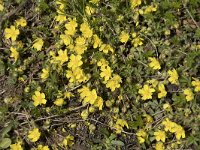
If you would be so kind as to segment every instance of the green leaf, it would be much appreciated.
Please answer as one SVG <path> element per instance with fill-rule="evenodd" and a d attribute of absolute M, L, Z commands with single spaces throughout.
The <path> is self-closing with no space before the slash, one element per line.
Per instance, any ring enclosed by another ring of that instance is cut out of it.
<path fill-rule="evenodd" d="M 111 144 L 119 146 L 124 146 L 124 143 L 121 141 L 117 140 L 113 140 L 112 139 Z"/>
<path fill-rule="evenodd" d="M 0 142 L 0 147 L 1 149 L 5 149 L 9 147 L 11 144 L 11 140 L 8 138 L 3 138 Z"/>
<path fill-rule="evenodd" d="M 10 124 L 1 131 L 1 137 L 4 138 L 7 133 L 12 129 L 13 125 L 11 122 Z"/>

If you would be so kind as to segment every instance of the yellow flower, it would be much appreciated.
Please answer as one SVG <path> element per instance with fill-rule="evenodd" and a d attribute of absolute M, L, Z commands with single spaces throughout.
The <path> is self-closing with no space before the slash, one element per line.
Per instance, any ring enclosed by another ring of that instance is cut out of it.
<path fill-rule="evenodd" d="M 178 80 L 179 76 L 176 70 L 174 69 L 172 70 L 170 70 L 167 72 L 170 77 L 168 78 L 169 82 L 171 82 L 173 84 L 178 84 Z"/>
<path fill-rule="evenodd" d="M 34 48 L 38 51 L 42 51 L 41 50 L 43 46 L 44 42 L 42 38 L 37 38 L 34 42 L 33 46 L 31 47 Z"/>
<path fill-rule="evenodd" d="M 186 100 L 189 101 L 193 100 L 194 99 L 194 95 L 191 89 L 189 88 L 185 89 L 184 88 L 183 92 L 186 96 Z"/>
<path fill-rule="evenodd" d="M 127 126 L 125 127 L 128 129 L 129 128 L 128 124 L 125 120 L 121 119 L 117 119 L 116 125 L 114 126 L 116 130 L 116 133 L 119 134 L 123 131 L 123 127 Z"/>
<path fill-rule="evenodd" d="M 149 66 L 155 70 L 157 70 L 161 69 L 160 63 L 159 62 L 156 58 L 152 57 L 147 58 L 151 61 L 149 64 Z"/>
<path fill-rule="evenodd" d="M 70 35 L 73 36 L 76 32 L 76 28 L 78 25 L 76 21 L 76 18 L 71 19 L 70 17 L 69 20 L 70 21 L 66 24 L 65 25 L 65 29 L 66 27 L 65 33 L 66 35 Z"/>
<path fill-rule="evenodd" d="M 108 66 L 106 67 L 101 69 L 102 73 L 101 71 L 100 75 L 103 79 L 104 77 L 104 81 L 108 81 L 111 76 L 112 71 L 110 67 Z"/>
<path fill-rule="evenodd" d="M 49 69 L 42 69 L 41 79 L 47 79 L 49 76 Z"/>
<path fill-rule="evenodd" d="M 145 131 L 142 129 L 141 129 L 137 131 L 136 135 L 139 142 L 141 144 L 145 142 L 145 139 L 147 135 Z"/>
<path fill-rule="evenodd" d="M 95 89 L 93 89 L 93 90 L 85 94 L 87 94 L 87 95 L 84 99 L 83 103 L 84 102 L 85 103 L 89 102 L 90 104 L 94 104 L 94 102 L 95 102 L 97 98 L 97 94 Z"/>
<path fill-rule="evenodd" d="M 19 34 L 20 33 L 18 29 L 14 28 L 16 27 L 12 25 L 10 28 L 6 28 L 5 31 L 5 38 L 7 39 L 11 38 L 12 41 L 16 41 L 17 37 Z"/>
<path fill-rule="evenodd" d="M 104 52 L 106 55 L 109 51 L 114 52 L 114 50 L 110 45 L 106 44 L 102 44 L 99 50 Z"/>
<path fill-rule="evenodd" d="M 4 8 L 3 3 L 0 2 L 0 11 L 3 11 Z"/>
<path fill-rule="evenodd" d="M 178 141 L 179 140 L 182 138 L 180 137 L 185 138 L 185 132 L 182 126 L 179 125 L 174 122 L 170 121 L 167 117 L 162 123 L 165 127 L 165 131 L 170 131 L 171 133 L 175 133 L 175 135 Z"/>
<path fill-rule="evenodd" d="M 66 46 L 70 45 L 72 42 L 72 38 L 68 35 L 67 35 L 65 31 L 65 34 L 61 34 L 60 37 L 62 41 L 63 41 Z"/>
<path fill-rule="evenodd" d="M 94 15 L 95 9 L 89 6 L 86 6 L 85 11 L 88 16 L 92 15 L 93 13 Z"/>
<path fill-rule="evenodd" d="M 68 63 L 68 67 L 74 69 L 82 65 L 84 63 L 80 60 L 83 58 L 79 55 L 74 55 L 73 53 L 70 57 L 70 62 Z"/>
<path fill-rule="evenodd" d="M 40 144 L 39 146 L 38 144 L 37 150 L 49 150 L 49 147 L 48 146 L 44 146 Z"/>
<path fill-rule="evenodd" d="M 133 46 L 136 47 L 143 45 L 143 38 L 137 37 L 133 39 L 132 42 Z"/>
<path fill-rule="evenodd" d="M 17 48 L 10 47 L 10 51 L 11 51 L 10 57 L 15 59 L 15 63 L 19 57 L 19 54 L 17 50 L 15 49 Z"/>
<path fill-rule="evenodd" d="M 58 98 L 58 100 L 57 98 L 55 102 L 54 100 L 54 104 L 58 106 L 62 106 L 64 102 L 64 99 L 62 98 Z"/>
<path fill-rule="evenodd" d="M 58 56 L 56 58 L 57 61 L 59 61 L 60 65 L 64 65 L 62 64 L 68 61 L 68 59 L 67 50 L 62 51 L 64 50 L 59 50 L 58 52 Z"/>
<path fill-rule="evenodd" d="M 25 27 L 27 24 L 26 20 L 23 18 L 21 18 L 15 21 L 16 25 L 16 26 L 20 26 Z"/>
<path fill-rule="evenodd" d="M 92 37 L 93 33 L 92 28 L 91 30 L 88 24 L 88 23 L 85 22 L 81 24 L 80 29 L 80 30 L 85 38 L 89 38 Z"/>
<path fill-rule="evenodd" d="M 55 17 L 56 21 L 60 23 L 58 24 L 60 24 L 66 21 L 67 20 L 65 15 L 60 14 L 56 16 Z"/>
<path fill-rule="evenodd" d="M 127 42 L 129 38 L 129 34 L 123 31 L 122 31 L 119 37 L 119 38 L 122 43 L 126 43 Z"/>
<path fill-rule="evenodd" d="M 69 146 L 70 147 L 74 144 L 73 139 L 74 141 L 74 137 L 70 135 L 68 135 L 68 137 L 67 135 L 63 141 L 63 145 L 65 146 Z"/>
<path fill-rule="evenodd" d="M 194 91 L 197 92 L 199 92 L 200 90 L 200 83 L 199 79 L 195 78 L 192 79 L 195 81 L 192 81 L 192 86 L 196 87 L 195 88 Z"/>
<path fill-rule="evenodd" d="M 107 81 L 106 86 L 106 87 L 111 89 L 112 92 L 116 90 L 115 89 L 120 87 L 120 84 L 122 81 L 120 76 L 116 74 L 115 73 L 111 79 Z"/>
<path fill-rule="evenodd" d="M 37 139 L 39 139 L 41 134 L 38 128 L 34 128 L 33 130 L 29 131 L 28 138 L 29 138 L 31 142 L 35 142 L 39 140 Z"/>
<path fill-rule="evenodd" d="M 73 93 L 69 92 L 65 92 L 64 94 L 64 98 L 66 98 L 71 99 L 69 98 L 74 97 Z"/>
<path fill-rule="evenodd" d="M 87 78 L 84 73 L 82 69 L 79 67 L 76 68 L 71 71 L 72 70 L 67 70 L 66 77 L 71 80 L 69 80 L 70 83 L 75 82 L 79 82 L 80 83 L 87 80 Z"/>
<path fill-rule="evenodd" d="M 87 109 L 85 111 L 84 109 L 81 113 L 81 116 L 84 120 L 88 118 L 89 113 Z"/>
<path fill-rule="evenodd" d="M 158 80 L 154 79 L 149 80 L 145 81 L 149 84 L 151 84 L 155 89 L 158 84 Z"/>
<path fill-rule="evenodd" d="M 131 8 L 133 9 L 138 6 L 141 5 L 142 1 L 143 0 L 130 0 Z"/>
<path fill-rule="evenodd" d="M 182 126 L 176 124 L 176 126 L 174 127 L 176 139 L 179 140 L 181 139 L 182 138 L 180 137 L 185 138 L 185 132 Z"/>
<path fill-rule="evenodd" d="M 13 150 L 23 150 L 22 145 L 21 147 L 22 142 L 16 142 L 18 143 L 12 144 L 10 145 L 10 149 Z"/>
<path fill-rule="evenodd" d="M 37 106 L 42 104 L 46 104 L 46 100 L 47 101 L 45 98 L 45 94 L 43 93 L 38 92 L 40 91 L 35 91 L 35 93 L 32 97 L 33 101 L 34 99 L 34 104 L 33 102 L 34 106 Z"/>
<path fill-rule="evenodd" d="M 86 39 L 83 37 L 79 37 L 81 36 L 77 37 L 75 41 L 76 45 L 81 46 L 85 44 L 86 43 Z"/>
<path fill-rule="evenodd" d="M 144 14 L 149 14 L 147 13 L 155 12 L 157 9 L 157 5 L 154 6 L 152 5 L 149 6 L 148 5 L 144 11 Z"/>
<path fill-rule="evenodd" d="M 160 84 L 158 85 L 158 89 L 160 92 L 158 94 L 158 98 L 161 98 L 166 97 L 167 93 L 165 89 L 165 88 L 164 84 Z"/>
<path fill-rule="evenodd" d="M 156 141 L 160 141 L 165 142 L 166 137 L 165 132 L 165 131 L 158 130 L 157 132 L 154 132 L 154 134 Z"/>
<path fill-rule="evenodd" d="M 152 123 L 153 122 L 153 118 L 149 115 L 147 114 L 145 114 L 142 116 L 146 118 L 144 119 L 146 123 Z"/>
<path fill-rule="evenodd" d="M 165 148 L 163 143 L 161 142 L 157 142 L 155 148 L 155 150 L 164 150 Z"/>
<path fill-rule="evenodd" d="M 96 48 L 101 46 L 102 44 L 102 42 L 100 38 L 95 34 L 94 36 L 93 34 L 93 40 L 94 44 L 93 42 L 93 48 Z"/>
<path fill-rule="evenodd" d="M 163 103 L 163 109 L 167 111 L 171 111 L 172 109 L 170 104 L 169 103 L 165 103 L 164 105 Z"/>
<path fill-rule="evenodd" d="M 176 124 L 176 123 L 173 122 L 168 119 L 170 118 L 166 118 L 163 122 L 162 120 L 162 124 L 166 127 L 164 128 L 166 132 L 167 131 L 174 132 L 174 130 L 173 130 Z"/>
<path fill-rule="evenodd" d="M 103 99 L 102 98 L 98 96 L 94 103 L 94 106 L 99 108 L 99 110 L 102 110 L 103 104 Z"/>
<path fill-rule="evenodd" d="M 100 66 L 101 68 L 101 70 L 107 67 L 108 66 L 108 62 L 104 59 L 101 59 L 101 60 L 97 62 L 97 66 Z"/>
<path fill-rule="evenodd" d="M 93 105 L 98 97 L 95 89 L 91 90 L 87 87 L 85 86 L 82 87 L 82 88 L 77 91 L 81 94 L 80 95 L 81 99 L 83 99 L 83 103 L 91 103 L 89 104 Z"/>
<path fill-rule="evenodd" d="M 142 100 L 145 100 L 152 99 L 152 95 L 154 91 L 155 93 L 155 89 L 150 87 L 149 85 L 144 85 L 142 89 L 141 90 L 140 88 L 138 93 L 142 96 Z"/>
<path fill-rule="evenodd" d="M 77 45 L 74 47 L 74 52 L 75 50 L 76 54 L 80 55 L 84 53 L 84 51 L 88 48 L 84 45 Z"/>

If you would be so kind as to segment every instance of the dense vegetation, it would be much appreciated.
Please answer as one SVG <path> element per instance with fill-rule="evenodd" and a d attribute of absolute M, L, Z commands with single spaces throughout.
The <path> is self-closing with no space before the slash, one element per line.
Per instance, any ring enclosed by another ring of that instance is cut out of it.
<path fill-rule="evenodd" d="M 0 149 L 22 150 L 22 149 L 45 150 L 53 149 L 100 150 L 105 149 L 109 150 L 122 149 L 126 150 L 141 149 L 154 149 L 158 150 L 169 149 L 200 149 L 200 62 L 200 0 L 194 0 L 73 0 L 0 0 L 0 126 Z"/>

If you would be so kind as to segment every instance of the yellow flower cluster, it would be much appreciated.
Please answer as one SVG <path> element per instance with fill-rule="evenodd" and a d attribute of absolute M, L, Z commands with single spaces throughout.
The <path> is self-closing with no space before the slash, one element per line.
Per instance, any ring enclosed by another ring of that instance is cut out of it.
<path fill-rule="evenodd" d="M 23 47 L 23 43 L 22 45 L 20 41 L 18 42 L 16 41 L 18 36 L 20 33 L 19 29 L 17 27 L 21 26 L 24 27 L 28 24 L 27 23 L 25 19 L 23 18 L 21 18 L 15 21 L 16 26 L 12 25 L 11 24 L 10 28 L 6 28 L 4 31 L 6 40 L 7 39 L 11 39 L 12 43 L 12 46 L 10 48 L 11 53 L 10 56 L 12 58 L 14 58 L 15 62 L 16 62 L 19 57 L 19 52 L 17 50 Z M 1 1 L 0 3 L 0 12 L 1 10 Z"/>
<path fill-rule="evenodd" d="M 93 34 L 93 30 L 92 30 L 87 22 L 83 22 L 80 26 L 80 30 L 82 33 L 83 37 L 87 38 L 91 38 Z"/>
<path fill-rule="evenodd" d="M 48 146 L 44 146 L 40 144 L 39 146 L 38 144 L 37 150 L 49 150 L 49 147 Z"/>
<path fill-rule="evenodd" d="M 39 140 L 37 139 L 39 139 L 41 134 L 38 128 L 34 128 L 34 129 L 29 131 L 28 138 L 29 138 L 31 142 L 35 142 Z"/>
<path fill-rule="evenodd" d="M 192 81 L 192 87 L 193 85 L 195 87 L 194 91 L 197 92 L 199 92 L 200 90 L 200 80 L 196 78 L 193 78 L 194 81 Z"/>
<path fill-rule="evenodd" d="M 65 4 L 58 0 L 56 0 L 57 8 L 57 10 L 56 10 L 58 14 L 59 15 L 55 16 L 55 20 L 60 24 L 66 21 L 67 20 L 65 15 L 64 14 Z"/>
<path fill-rule="evenodd" d="M 80 96 L 83 101 L 83 104 L 88 103 L 95 107 L 96 107 L 100 110 L 102 110 L 103 104 L 103 100 L 99 95 L 98 97 L 95 89 L 91 90 L 87 87 L 85 86 L 84 86 L 82 88 L 77 91 L 80 93 Z"/>
<path fill-rule="evenodd" d="M 99 35 L 94 34 L 93 37 L 93 48 L 97 48 L 101 46 L 103 42 L 101 40 L 98 36 Z"/>
<path fill-rule="evenodd" d="M 108 54 L 109 51 L 113 53 L 114 51 L 114 49 L 108 44 L 102 44 L 99 49 L 101 51 L 106 54 Z"/>
<path fill-rule="evenodd" d="M 173 70 L 170 70 L 167 72 L 170 77 L 168 79 L 170 83 L 178 85 L 176 84 L 180 83 L 178 81 L 179 76 L 176 70 L 175 69 L 171 69 Z"/>
<path fill-rule="evenodd" d="M 40 76 L 42 80 L 44 80 L 48 78 L 49 76 L 49 69 L 47 68 L 48 69 L 45 68 L 41 70 L 43 71 L 42 72 Z"/>
<path fill-rule="evenodd" d="M 189 101 L 193 100 L 194 99 L 194 95 L 191 89 L 189 88 L 185 89 L 184 88 L 183 92 L 186 96 L 186 100 Z"/>
<path fill-rule="evenodd" d="M 143 0 L 130 0 L 131 8 L 133 9 L 138 6 L 141 5 L 142 1 Z"/>
<path fill-rule="evenodd" d="M 125 120 L 121 119 L 117 119 L 116 123 L 114 127 L 116 131 L 117 134 L 119 134 L 123 131 L 123 127 L 126 127 L 128 129 L 129 128 L 128 124 Z"/>
<path fill-rule="evenodd" d="M 154 134 L 156 141 L 160 141 L 165 142 L 166 136 L 165 131 L 158 130 L 157 132 L 154 132 Z"/>
<path fill-rule="evenodd" d="M 74 96 L 71 92 L 66 92 L 62 93 L 61 91 L 58 91 L 57 97 L 55 101 L 54 102 L 55 105 L 57 106 L 61 106 L 66 103 L 65 100 L 66 98 L 69 99 Z"/>
<path fill-rule="evenodd" d="M 149 64 L 149 65 L 152 69 L 157 70 L 161 69 L 160 63 L 159 62 L 156 58 L 152 57 L 147 58 L 151 61 Z"/>
<path fill-rule="evenodd" d="M 33 49 L 34 47 L 37 51 L 41 51 L 43 46 L 44 42 L 42 38 L 37 38 L 34 42 L 34 43 L 32 47 Z"/>
<path fill-rule="evenodd" d="M 155 150 L 164 150 L 165 148 L 163 143 L 161 142 L 157 142 L 155 148 Z"/>
<path fill-rule="evenodd" d="M 163 85 L 162 83 L 158 85 L 158 91 L 159 89 L 158 98 L 161 98 L 166 97 L 167 93 L 165 89 L 164 83 Z"/>
<path fill-rule="evenodd" d="M 144 39 L 138 36 L 139 37 L 136 37 L 131 41 L 133 45 L 135 48 L 139 46 L 143 45 L 143 41 Z M 133 34 L 132 35 L 133 37 Z"/>
<path fill-rule="evenodd" d="M 16 62 L 19 57 L 19 53 L 16 48 L 12 47 L 10 47 L 11 54 L 10 57 L 13 58 L 14 58 L 15 62 Z"/>
<path fill-rule="evenodd" d="M 27 23 L 25 19 L 21 17 L 21 18 L 16 20 L 15 22 L 17 27 L 19 26 L 24 27 L 28 24 Z"/>
<path fill-rule="evenodd" d="M 70 135 L 69 135 L 65 137 L 62 143 L 65 147 L 70 147 L 74 144 L 73 139 L 74 141 L 74 137 Z"/>
<path fill-rule="evenodd" d="M 14 144 L 11 144 L 10 146 L 10 150 L 23 150 L 22 146 L 22 142 L 20 141 Z"/>
<path fill-rule="evenodd" d="M 122 81 L 120 76 L 116 74 L 115 75 L 114 73 L 112 77 L 112 71 L 113 72 L 109 66 L 108 67 L 108 63 L 105 59 L 101 59 L 101 60 L 97 62 L 97 66 L 99 66 L 101 71 L 100 75 L 102 79 L 103 78 L 104 79 L 103 83 L 106 84 L 106 87 L 111 89 L 112 92 L 117 88 L 121 87 L 120 86 L 120 84 Z"/>
<path fill-rule="evenodd" d="M 150 5 L 146 7 L 143 13 L 146 14 L 153 12 L 155 12 L 157 9 L 157 5 Z"/>
<path fill-rule="evenodd" d="M 160 99 L 166 97 L 167 93 L 167 92 L 163 83 L 158 83 L 158 81 L 154 79 L 150 80 L 147 80 L 146 84 L 142 87 L 144 88 L 139 89 L 138 93 L 142 96 L 142 100 L 145 100 L 152 99 L 152 97 L 153 93 L 157 90 L 155 90 L 156 86 L 158 90 L 158 98 Z"/>
<path fill-rule="evenodd" d="M 68 78 L 70 83 L 76 83 L 76 82 L 80 83 L 86 81 L 88 78 L 85 74 L 81 68 L 81 65 L 84 63 L 80 60 L 82 59 L 81 55 L 74 55 L 73 53 L 70 57 L 70 62 L 69 60 L 68 66 L 69 70 L 67 70 L 66 75 L 67 79 Z"/>
<path fill-rule="evenodd" d="M 85 11 L 88 16 L 90 16 L 95 13 L 95 9 L 94 8 L 90 6 L 86 6 Z"/>
<path fill-rule="evenodd" d="M 62 66 L 66 61 L 67 63 L 68 59 L 67 50 L 60 50 L 56 53 L 58 53 L 56 57 L 56 55 L 55 52 L 51 51 L 50 54 L 51 58 L 50 62 L 53 64 L 59 64 L 59 66 Z"/>
<path fill-rule="evenodd" d="M 146 136 L 147 138 L 147 134 L 144 129 L 139 129 L 136 134 L 138 140 L 140 144 L 144 143 L 145 141 Z"/>
<path fill-rule="evenodd" d="M 176 139 L 179 140 L 182 138 L 180 137 L 185 138 L 185 132 L 182 126 L 179 125 L 174 122 L 171 121 L 167 118 L 161 123 L 166 127 L 164 128 L 166 132 L 168 131 L 172 133 L 175 133 Z"/>

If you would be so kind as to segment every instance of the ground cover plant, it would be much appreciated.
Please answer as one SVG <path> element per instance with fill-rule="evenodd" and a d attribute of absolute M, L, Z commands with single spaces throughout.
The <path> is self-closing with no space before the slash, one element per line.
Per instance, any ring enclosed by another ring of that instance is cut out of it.
<path fill-rule="evenodd" d="M 82 150 L 113 150 L 154 149 L 158 150 L 185 149 L 200 149 L 200 62 L 200 0 L 194 0 L 64 0 L 0 0 L 0 149 L 23 150 L 29 149 L 36 150 L 63 150 L 67 149 Z"/>

